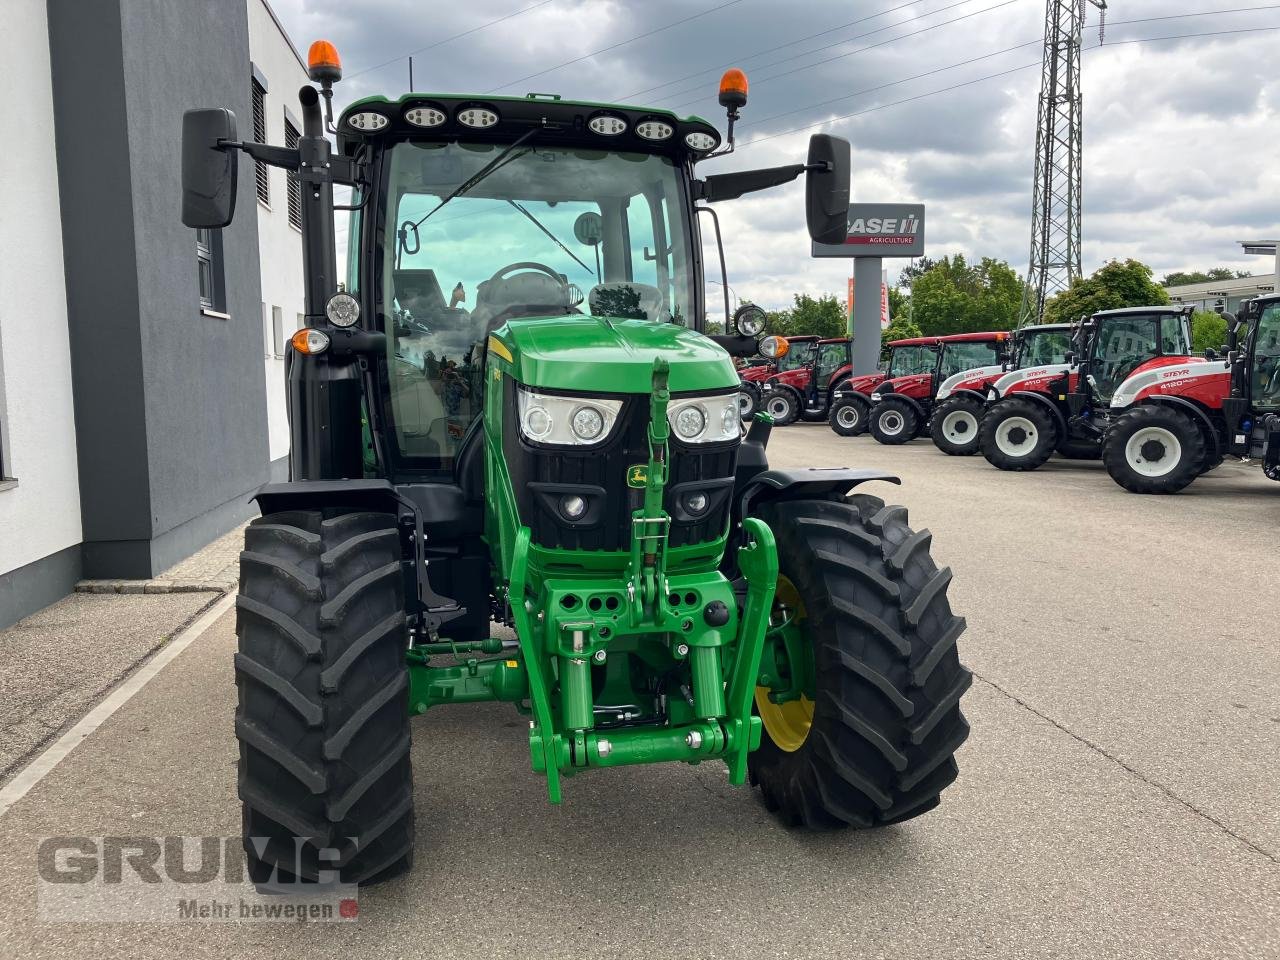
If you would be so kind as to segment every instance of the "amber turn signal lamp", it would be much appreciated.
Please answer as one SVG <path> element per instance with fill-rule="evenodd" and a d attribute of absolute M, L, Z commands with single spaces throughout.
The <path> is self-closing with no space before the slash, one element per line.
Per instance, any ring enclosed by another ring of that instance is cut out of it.
<path fill-rule="evenodd" d="M 719 89 L 719 104 L 733 111 L 746 105 L 748 92 L 748 81 L 744 72 L 737 68 L 731 68 L 724 73 L 721 79 Z"/>
<path fill-rule="evenodd" d="M 312 81 L 333 83 L 339 81 L 342 75 L 341 62 L 336 47 L 328 40 L 317 40 L 311 44 L 308 54 L 308 75 Z"/>
<path fill-rule="evenodd" d="M 322 331 L 312 328 L 303 328 L 294 333 L 290 341 L 292 348 L 297 352 L 304 355 L 316 355 L 324 352 L 330 346 L 330 337 Z"/>

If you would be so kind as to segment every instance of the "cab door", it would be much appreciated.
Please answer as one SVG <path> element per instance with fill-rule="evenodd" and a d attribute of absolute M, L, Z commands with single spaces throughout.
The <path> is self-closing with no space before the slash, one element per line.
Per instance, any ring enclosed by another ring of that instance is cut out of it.
<path fill-rule="evenodd" d="M 1273 303 L 1264 308 L 1253 336 L 1254 349 L 1250 374 L 1250 396 L 1252 408 L 1257 412 L 1280 412 L 1280 303 Z"/>

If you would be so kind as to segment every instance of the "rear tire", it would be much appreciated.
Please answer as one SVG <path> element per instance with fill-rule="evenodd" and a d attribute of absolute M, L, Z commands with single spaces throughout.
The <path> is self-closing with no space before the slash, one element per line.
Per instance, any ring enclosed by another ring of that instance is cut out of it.
<path fill-rule="evenodd" d="M 937 409 L 931 418 L 930 433 L 935 446 L 944 453 L 954 456 L 970 456 L 976 454 L 979 448 L 978 432 L 983 413 L 983 404 L 973 397 L 959 396 L 944 401 Z"/>
<path fill-rule="evenodd" d="M 956 642 L 966 623 L 952 613 L 946 595 L 951 571 L 937 569 L 929 555 L 930 533 L 909 529 L 906 510 L 866 495 L 855 495 L 846 500 L 796 500 L 765 504 L 760 511 L 777 538 L 781 574 L 794 586 L 803 606 L 814 658 L 812 715 L 802 741 L 791 750 L 782 749 L 765 728 L 760 748 L 749 757 L 750 782 L 759 787 L 765 804 L 785 825 L 815 829 L 876 827 L 911 819 L 937 806 L 942 792 L 958 775 L 954 754 L 970 732 L 958 704 L 973 679 L 957 658 Z"/>
<path fill-rule="evenodd" d="M 828 412 L 828 421 L 833 431 L 838 435 L 847 437 L 860 435 L 866 432 L 870 409 L 870 402 L 865 398 L 846 396 L 836 401 Z"/>
<path fill-rule="evenodd" d="M 799 415 L 801 402 L 798 392 L 787 386 L 775 386 L 775 388 L 762 398 L 763 410 L 771 416 L 776 426 L 784 426 L 793 423 Z"/>
<path fill-rule="evenodd" d="M 903 400 L 891 397 L 880 401 L 871 410 L 868 430 L 878 442 L 888 445 L 902 445 L 917 437 L 920 426 L 915 410 Z"/>
<path fill-rule="evenodd" d="M 1036 469 L 1048 460 L 1059 443 L 1059 428 L 1051 412 L 1038 402 L 1029 399 L 1014 397 L 999 402 L 984 414 L 979 431 L 979 444 L 982 454 L 993 466 L 1006 471 L 1027 471 Z"/>
<path fill-rule="evenodd" d="M 755 383 L 744 381 L 740 383 L 739 398 L 739 410 L 742 420 L 750 420 L 759 408 L 760 404 L 760 389 Z"/>
<path fill-rule="evenodd" d="M 411 867 L 414 837 L 403 572 L 397 519 L 389 514 L 299 511 L 267 515 L 250 523 L 241 560 L 241 590 L 236 604 L 239 647 L 235 660 L 238 702 L 235 725 L 240 747 L 239 795 L 243 803 L 243 839 L 251 879 L 266 886 L 313 883 L 336 873 L 340 882 L 365 884 L 388 878 Z"/>
<path fill-rule="evenodd" d="M 1158 405 L 1133 407 L 1112 423 L 1106 434 L 1103 459 L 1108 472 L 1117 483 L 1131 492 L 1146 494 L 1171 494 L 1183 489 L 1202 473 L 1207 457 L 1203 434 L 1191 418 L 1175 409 Z"/>

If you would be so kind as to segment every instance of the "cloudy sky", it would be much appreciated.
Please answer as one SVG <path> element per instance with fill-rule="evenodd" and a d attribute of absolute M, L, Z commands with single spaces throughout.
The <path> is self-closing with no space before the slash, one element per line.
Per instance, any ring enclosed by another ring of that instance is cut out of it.
<path fill-rule="evenodd" d="M 803 158 L 809 133 L 821 130 L 848 138 L 853 148 L 853 199 L 865 201 L 916 201 L 928 204 L 928 253 L 999 257 L 1026 272 L 1044 0 L 624 0 L 473 0 L 461 4 L 414 0 L 270 0 L 299 49 L 322 37 L 338 45 L 346 73 L 335 98 L 342 103 L 369 94 L 399 95 L 407 90 L 409 53 L 418 92 L 556 92 L 568 98 L 646 104 L 704 116 L 724 128 L 716 97 L 717 78 L 727 65 L 744 68 L 752 84 L 734 155 L 702 166 L 705 173 L 794 162 Z M 1111 0 L 1104 45 L 1098 47 L 1098 12 L 1090 6 L 1084 51 L 1084 269 L 1090 271 L 1109 258 L 1135 257 L 1152 265 L 1157 274 L 1224 264 L 1262 274 L 1270 261 L 1240 254 L 1236 240 L 1280 235 L 1280 167 L 1269 153 L 1280 134 L 1280 78 L 1273 66 L 1280 33 L 1280 4 L 1256 0 Z M 738 295 L 772 308 L 788 304 L 793 292 L 843 294 L 851 262 L 812 260 L 804 227 L 802 185 L 797 184 L 719 205 L 732 285 Z"/>

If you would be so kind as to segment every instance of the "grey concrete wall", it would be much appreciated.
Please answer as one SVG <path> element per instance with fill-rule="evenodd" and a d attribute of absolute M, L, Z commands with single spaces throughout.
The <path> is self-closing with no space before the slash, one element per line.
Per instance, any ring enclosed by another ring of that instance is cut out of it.
<path fill-rule="evenodd" d="M 201 106 L 226 106 L 235 111 L 244 135 L 250 122 L 247 16 L 244 4 L 187 0 L 99 0 L 91 4 L 65 0 L 49 0 L 50 28 L 76 401 L 86 577 L 146 577 L 172 564 L 252 512 L 246 497 L 269 477 L 267 437 L 261 420 L 265 387 L 261 351 L 258 245 L 251 161 L 241 157 L 238 217 L 222 236 L 229 320 L 203 315 L 199 304 L 193 231 L 180 222 L 180 130 L 183 110 Z"/>

